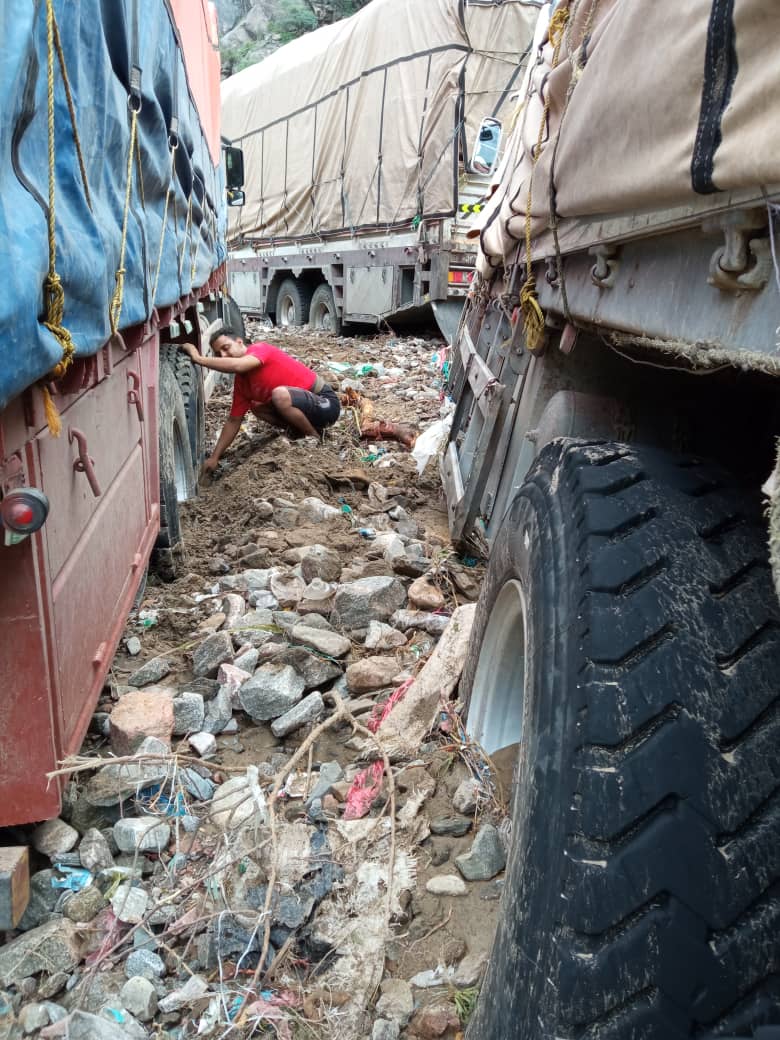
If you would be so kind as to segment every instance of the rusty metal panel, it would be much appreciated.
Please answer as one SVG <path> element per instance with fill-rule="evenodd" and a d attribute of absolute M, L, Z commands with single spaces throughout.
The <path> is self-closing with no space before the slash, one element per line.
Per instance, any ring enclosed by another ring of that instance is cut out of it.
<path fill-rule="evenodd" d="M 60 788 L 56 782 L 48 786 L 45 774 L 81 744 L 158 529 L 159 499 L 157 448 L 157 336 L 152 334 L 137 350 L 126 353 L 119 347 L 108 347 L 101 370 L 91 374 L 97 381 L 79 393 L 58 396 L 64 433 L 56 440 L 44 429 L 36 433 L 25 425 L 25 409 L 13 405 L 1 416 L 3 452 L 21 444 L 25 484 L 43 489 L 50 499 L 51 511 L 43 529 L 17 546 L 0 548 L 0 675 L 3 679 L 3 695 L 0 699 L 0 771 L 3 787 L 0 826 L 48 818 L 60 811 Z M 73 471 L 78 443 L 67 438 L 75 424 L 86 440 L 101 495 L 93 495 L 86 472 Z M 137 386 L 143 400 L 141 412 L 127 394 Z"/>

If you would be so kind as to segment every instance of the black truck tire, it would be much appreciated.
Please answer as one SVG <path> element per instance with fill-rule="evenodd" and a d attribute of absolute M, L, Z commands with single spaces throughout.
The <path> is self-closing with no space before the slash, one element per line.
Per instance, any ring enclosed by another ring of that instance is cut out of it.
<path fill-rule="evenodd" d="M 206 432 L 205 415 L 205 398 L 201 370 L 194 364 L 186 353 L 172 344 L 162 344 L 160 350 L 160 364 L 166 363 L 172 368 L 183 399 L 191 457 L 194 470 L 197 474 L 204 457 Z"/>
<path fill-rule="evenodd" d="M 277 294 L 275 316 L 275 324 L 280 327 L 286 327 L 303 326 L 308 322 L 312 292 L 311 288 L 299 280 L 288 278 L 281 283 Z"/>
<path fill-rule="evenodd" d="M 197 489 L 191 454 L 185 405 L 173 365 L 161 355 L 159 382 L 159 457 L 160 479 L 160 529 L 156 543 L 155 566 L 158 573 L 164 580 L 173 580 L 179 568 L 182 544 L 179 503 L 194 497 Z"/>
<path fill-rule="evenodd" d="M 333 291 L 327 283 L 323 283 L 316 288 L 311 298 L 309 316 L 311 327 L 315 330 L 328 332 L 334 335 L 340 335 L 342 330 L 342 324 L 337 311 Z"/>
<path fill-rule="evenodd" d="M 469 1040 L 668 1040 L 761 1035 L 761 1027 L 780 1024 L 780 616 L 767 559 L 766 531 L 759 506 L 713 467 L 645 449 L 566 440 L 545 447 L 509 510 L 493 548 L 461 689 L 469 707 L 469 729 L 495 747 L 520 742 L 514 789 L 511 844 L 500 923 L 482 992 L 467 1033 Z"/>

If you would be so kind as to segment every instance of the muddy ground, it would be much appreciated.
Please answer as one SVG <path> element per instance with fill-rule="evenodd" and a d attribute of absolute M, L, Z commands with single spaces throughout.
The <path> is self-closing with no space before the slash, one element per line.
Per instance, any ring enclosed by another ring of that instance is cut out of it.
<path fill-rule="evenodd" d="M 184 560 L 181 577 L 166 584 L 151 574 L 140 607 L 131 616 L 84 754 L 106 756 L 110 748 L 106 723 L 140 663 L 164 658 L 171 665 L 164 684 L 175 693 L 192 680 L 193 651 L 219 626 L 225 576 L 290 561 L 284 554 L 301 546 L 323 545 L 339 553 L 343 569 L 340 583 L 364 577 L 393 575 L 393 568 L 365 535 L 372 520 L 383 530 L 382 497 L 399 505 L 431 564 L 430 577 L 444 598 L 439 613 L 446 615 L 477 598 L 485 567 L 478 560 L 459 557 L 449 542 L 445 501 L 435 459 L 419 474 L 413 456 L 395 441 L 360 441 L 358 408 L 346 409 L 321 442 L 293 440 L 250 417 L 212 479 L 201 486 L 197 498 L 183 506 Z M 398 811 L 413 797 L 422 774 L 430 790 L 407 852 L 409 877 L 387 935 L 380 935 L 380 973 L 362 1002 L 363 1017 L 341 1018 L 331 978 L 328 1001 L 321 1000 L 316 965 L 295 945 L 263 993 L 298 994 L 289 1019 L 263 1025 L 280 1037 L 455 1037 L 465 1025 L 496 925 L 504 873 L 466 883 L 464 895 L 435 895 L 425 889 L 429 878 L 456 874 L 455 857 L 469 851 L 479 826 L 487 821 L 505 829 L 505 795 L 511 783 L 511 751 L 496 762 L 493 777 L 458 727 L 458 716 L 441 717 L 410 758 L 394 767 Z M 252 338 L 267 338 L 304 361 L 342 391 L 349 384 L 372 402 L 374 418 L 424 430 L 441 416 L 443 407 L 442 340 L 386 335 L 350 339 L 303 331 L 268 330 L 250 327 Z M 269 776 L 312 732 L 311 724 L 280 738 L 239 710 L 229 732 L 216 735 L 216 752 L 198 770 L 216 785 L 255 764 Z M 374 1004 L 390 979 L 407 983 L 432 969 L 452 973 L 463 961 L 478 965 L 473 977 L 456 989 L 450 980 L 433 987 L 412 983 L 414 1013 L 378 1023 Z M 327 728 L 309 751 L 307 785 L 321 763 L 339 762 L 350 781 L 361 764 L 350 724 Z M 452 799 L 462 781 L 477 774 L 489 778 L 463 836 L 427 834 L 431 820 L 456 817 Z M 410 631 L 395 656 L 404 675 L 418 675 L 438 640 L 422 631 Z M 176 844 L 176 854 L 190 857 L 184 876 L 220 853 L 221 840 L 206 821 L 189 844 Z M 220 1035 L 218 1007 L 213 1035 L 205 1018 L 153 1020 L 162 1036 Z M 214 394 L 207 410 L 208 446 L 214 443 L 230 407 L 231 390 L 225 385 Z M 362 724 L 383 705 L 390 692 L 386 689 L 348 700 Z M 340 513 L 321 522 L 303 521 L 294 507 L 314 496 Z M 328 361 L 353 366 L 380 365 L 380 375 L 328 370 Z M 386 785 L 369 814 L 380 825 L 388 810 Z M 293 825 L 306 817 L 300 800 L 285 805 L 285 820 Z M 192 969 L 166 947 L 172 972 L 184 977 Z M 353 639 L 350 662 L 375 654 Z M 359 991 L 359 979 L 338 978 L 345 994 Z M 257 503 L 274 503 L 274 515 L 260 520 Z M 336 820 L 345 807 L 332 801 L 328 808 Z M 212 971 L 206 982 L 220 986 L 224 980 Z M 106 968 L 121 967 L 118 953 Z M 69 796 L 74 803 L 79 795 L 74 783 Z M 458 709 L 457 689 L 449 706 Z M 428 1022 L 425 1009 L 436 1009 Z"/>

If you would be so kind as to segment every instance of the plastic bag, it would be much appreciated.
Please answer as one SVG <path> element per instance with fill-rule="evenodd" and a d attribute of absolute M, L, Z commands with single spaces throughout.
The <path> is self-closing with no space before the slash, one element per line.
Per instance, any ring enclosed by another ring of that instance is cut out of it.
<path fill-rule="evenodd" d="M 449 436 L 453 418 L 452 413 L 436 421 L 418 436 L 411 453 L 417 464 L 418 475 L 422 474 L 431 459 L 442 452 Z"/>

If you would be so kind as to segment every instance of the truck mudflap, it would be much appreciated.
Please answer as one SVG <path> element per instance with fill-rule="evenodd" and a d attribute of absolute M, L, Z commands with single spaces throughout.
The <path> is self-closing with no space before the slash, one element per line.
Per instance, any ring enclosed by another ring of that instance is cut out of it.
<path fill-rule="evenodd" d="M 485 306 L 469 303 L 454 344 L 450 391 L 457 401 L 450 438 L 441 466 L 447 502 L 451 537 L 456 544 L 464 544 L 471 540 L 482 541 L 486 521 L 489 517 L 491 500 L 485 498 L 489 482 L 497 483 L 508 448 L 513 423 L 508 421 L 521 393 L 531 356 L 522 346 L 517 327 L 497 299 Z"/>

